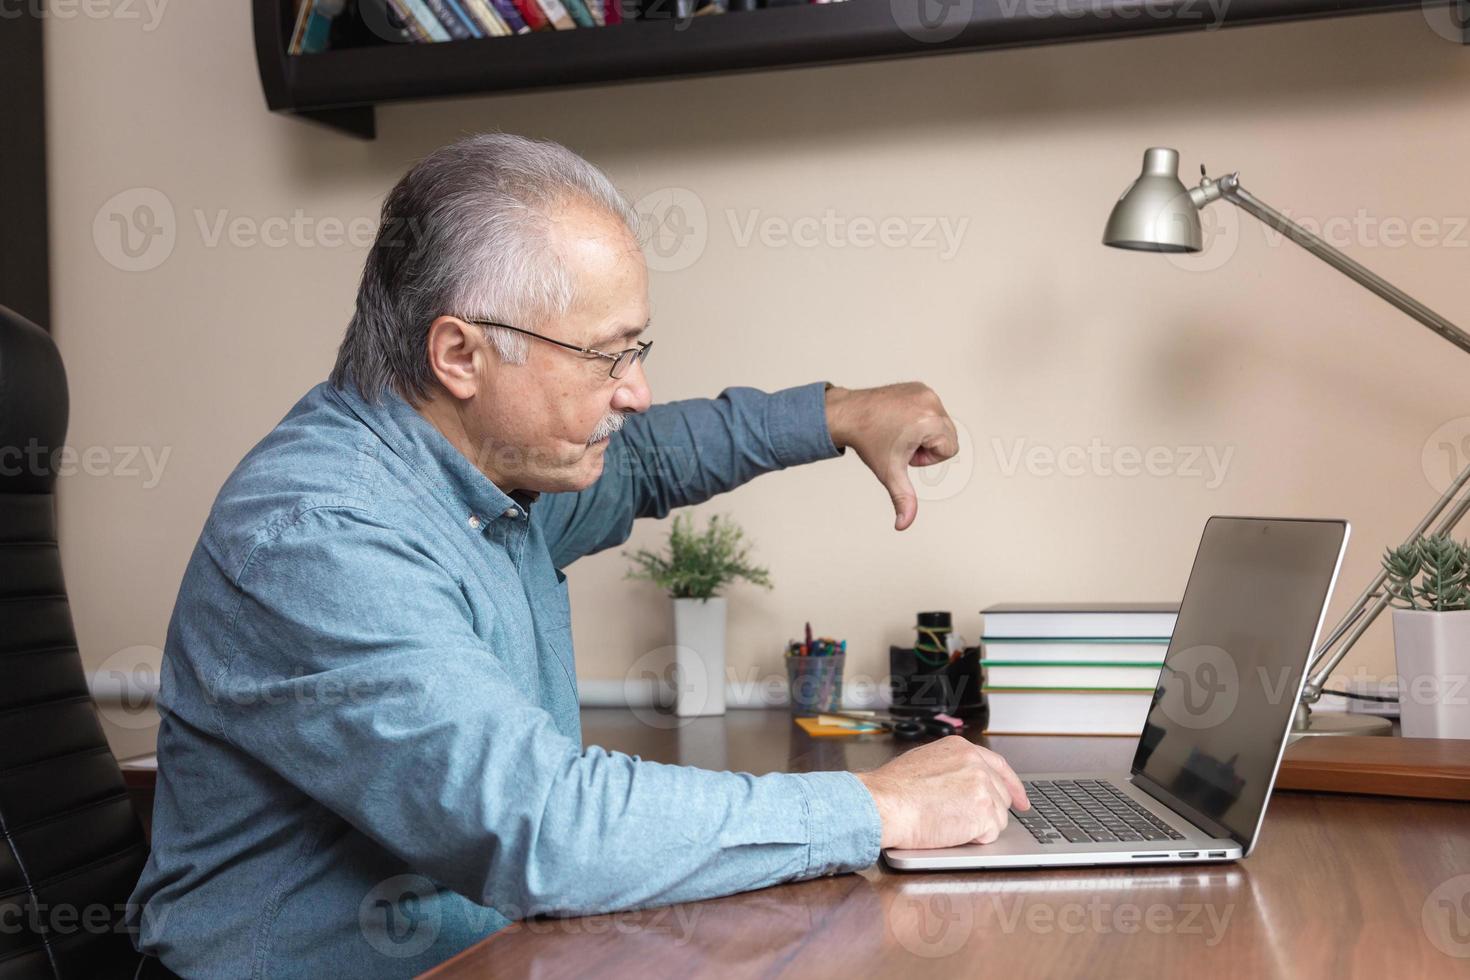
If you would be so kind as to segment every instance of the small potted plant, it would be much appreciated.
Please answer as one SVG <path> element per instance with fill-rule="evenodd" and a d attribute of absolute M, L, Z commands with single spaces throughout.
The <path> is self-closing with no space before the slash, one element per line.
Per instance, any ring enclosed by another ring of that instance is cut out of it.
<path fill-rule="evenodd" d="M 1470 602 L 1470 543 L 1458 543 L 1443 534 L 1425 537 L 1384 554 L 1383 567 L 1387 576 L 1385 590 L 1393 607 L 1395 651 L 1400 683 L 1401 731 L 1407 737 L 1470 738 Z"/>
<path fill-rule="evenodd" d="M 680 716 L 725 714 L 724 693 L 727 604 L 720 591 L 738 579 L 770 589 L 769 570 L 751 564 L 742 529 L 728 517 L 712 516 L 703 532 L 696 532 L 692 517 L 678 514 L 674 520 L 665 554 L 643 549 L 627 555 L 637 566 L 627 574 L 629 578 L 649 580 L 668 593 L 674 602 L 676 657 L 675 712 Z"/>

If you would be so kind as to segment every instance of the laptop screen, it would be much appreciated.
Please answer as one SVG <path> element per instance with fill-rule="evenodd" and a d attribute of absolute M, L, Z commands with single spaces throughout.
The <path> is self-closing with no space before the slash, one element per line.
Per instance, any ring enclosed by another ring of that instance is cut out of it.
<path fill-rule="evenodd" d="M 1298 698 L 1308 657 L 1315 643 L 1348 532 L 1345 522 L 1215 517 L 1206 524 L 1133 765 L 1133 773 L 1154 784 L 1188 816 L 1201 815 L 1224 828 L 1237 841 L 1248 844 L 1255 835 Z"/>

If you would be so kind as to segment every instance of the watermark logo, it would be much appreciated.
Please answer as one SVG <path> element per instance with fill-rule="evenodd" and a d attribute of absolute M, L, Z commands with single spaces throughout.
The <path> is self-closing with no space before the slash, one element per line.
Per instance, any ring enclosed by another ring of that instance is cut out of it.
<path fill-rule="evenodd" d="M 80 473 L 88 477 L 113 477 L 123 479 L 142 479 L 142 489 L 149 490 L 159 486 L 173 448 L 131 445 L 78 447 L 67 445 L 53 447 L 45 445 L 33 437 L 23 446 L 16 445 L 0 446 L 0 476 L 11 477 L 23 475 L 40 478 L 70 478 Z"/>
<path fill-rule="evenodd" d="M 959 252 L 971 218 L 934 215 L 911 216 L 891 215 L 880 217 L 842 214 L 831 207 L 821 213 L 792 217 L 766 214 L 757 208 L 742 214 L 735 209 L 727 209 L 725 215 L 731 236 L 737 247 L 744 248 L 756 243 L 768 249 L 789 248 L 839 250 L 848 248 L 867 249 L 876 247 L 934 251 L 942 261 L 949 261 Z"/>
<path fill-rule="evenodd" d="M 1117 902 L 1095 894 L 1077 901 L 1040 900 L 1024 894 L 1007 894 L 948 885 L 932 888 L 922 887 L 902 889 L 886 906 L 886 924 L 894 939 L 910 953 L 930 960 L 960 954 L 978 929 L 980 936 L 1025 933 L 1035 936 L 1134 935 L 1142 933 L 1188 937 L 1211 949 L 1224 940 L 1235 909 L 1233 904 L 1183 902 L 1178 904 Z"/>
<path fill-rule="evenodd" d="M 894 23 L 902 32 L 915 40 L 925 43 L 941 43 L 957 37 L 973 18 L 975 7 L 974 0 L 890 0 L 890 12 Z"/>
<path fill-rule="evenodd" d="M 378 883 L 364 898 L 359 906 L 359 927 L 364 938 L 371 947 L 382 955 L 393 958 L 405 958 L 423 954 L 433 943 L 440 932 L 442 912 L 436 898 L 438 890 L 430 880 L 418 874 L 402 874 Z"/>
<path fill-rule="evenodd" d="M 1286 211 L 1282 213 L 1293 222 L 1337 249 L 1367 248 L 1401 249 L 1405 247 L 1463 249 L 1470 248 L 1470 218 L 1462 215 L 1378 215 L 1360 207 L 1352 215 L 1338 214 L 1323 218 Z M 1265 222 L 1260 226 L 1268 246 L 1275 248 L 1288 241 L 1287 236 L 1274 225 Z"/>
<path fill-rule="evenodd" d="M 708 242 L 709 230 L 708 216 L 703 202 L 699 196 L 687 188 L 671 187 L 654 190 L 640 198 L 633 206 L 639 222 L 639 237 L 643 244 L 646 260 L 650 269 L 661 272 L 677 272 L 691 267 L 703 254 Z"/>
<path fill-rule="evenodd" d="M 1442 883 L 1429 894 L 1421 908 L 1421 924 L 1427 936 L 1436 949 L 1448 956 L 1461 959 L 1470 958 L 1470 874 L 1460 874 Z"/>
<path fill-rule="evenodd" d="M 975 462 L 973 435 L 968 427 L 958 419 L 950 416 L 956 435 L 958 451 L 952 458 L 924 466 L 909 466 L 909 477 L 917 499 L 922 502 L 936 502 L 951 499 L 967 489 L 972 480 Z"/>
<path fill-rule="evenodd" d="M 122 191 L 110 198 L 98 210 L 93 221 L 93 240 L 100 256 L 112 266 L 124 272 L 144 272 L 158 268 L 172 255 L 177 239 L 177 226 L 174 208 L 168 197 L 155 188 L 137 187 Z"/>
<path fill-rule="evenodd" d="M 960 951 L 972 936 L 975 926 L 975 903 L 969 895 L 940 892 L 915 894 L 900 891 L 888 905 L 886 920 L 888 928 L 894 939 L 907 951 L 917 956 L 932 959 L 950 956 Z"/>
<path fill-rule="evenodd" d="M 1192 272 L 1210 272 L 1223 267 L 1234 255 L 1239 245 L 1241 233 L 1241 224 L 1238 210 L 1221 202 L 1203 209 L 1199 212 L 1202 237 L 1202 250 L 1196 253 L 1171 252 L 1165 254 L 1166 259 L 1177 268 Z"/>
<path fill-rule="evenodd" d="M 1424 443 L 1421 456 L 1423 471 L 1431 487 L 1438 493 L 1442 494 L 1447 491 L 1457 477 L 1470 463 L 1470 416 L 1461 416 L 1444 423 L 1435 430 Z"/>
<path fill-rule="evenodd" d="M 1421 12 L 1426 23 L 1435 34 L 1448 41 L 1461 45 L 1470 43 L 1470 3 L 1465 0 L 1421 0 Z"/>
<path fill-rule="evenodd" d="M 158 724 L 158 714 L 152 709 L 159 690 L 163 652 L 156 646 L 138 645 L 122 649 L 108 656 L 93 673 L 91 687 L 99 712 L 105 719 L 121 728 L 135 730 L 151 728 Z"/>
<path fill-rule="evenodd" d="M 1165 715 L 1177 724 L 1189 729 L 1207 729 L 1223 724 L 1231 717 L 1238 702 L 1240 687 L 1240 677 L 1233 657 L 1222 648 L 1210 645 L 1199 645 L 1171 654 L 1162 671 L 1161 680 L 1164 689 L 1159 706 Z"/>
<path fill-rule="evenodd" d="M 636 718 L 650 727 L 663 730 L 677 729 L 687 724 L 708 705 L 714 684 L 723 684 L 724 678 L 711 678 L 702 659 L 688 648 L 669 645 L 653 649 L 636 659 L 625 673 L 623 684 L 624 700 Z M 681 716 L 667 710 L 667 706 L 682 703 L 688 716 Z M 682 649 L 687 655 L 681 660 L 679 653 Z"/>
<path fill-rule="evenodd" d="M 1143 477 L 1200 480 L 1208 491 L 1217 489 L 1226 481 L 1235 450 L 1235 446 L 1191 445 L 1112 445 L 1095 436 L 1085 444 L 1068 444 L 1057 446 L 1035 443 L 1024 437 L 1008 440 L 993 436 L 991 445 L 994 461 L 1001 475 L 1009 478 L 1021 473 L 1038 478 L 1064 477 L 1069 478 L 1091 477 L 1135 479 Z"/>
<path fill-rule="evenodd" d="M 158 28 L 170 0 L 0 0 L 0 22 L 15 20 L 22 17 L 45 18 L 60 21 L 83 19 L 94 21 L 108 20 L 140 23 L 143 33 L 151 33 Z"/>
<path fill-rule="evenodd" d="M 123 272 L 145 272 L 160 267 L 173 255 L 181 235 L 197 236 L 198 245 L 206 249 L 295 249 L 304 250 L 348 248 L 365 251 L 372 247 L 418 250 L 426 241 L 421 219 L 392 218 L 382 222 L 378 217 L 362 214 L 348 216 L 311 214 L 299 207 L 288 213 L 261 216 L 236 212 L 228 208 L 190 208 L 181 228 L 178 214 L 170 198 L 154 188 L 131 188 L 113 196 L 99 208 L 93 223 L 94 244 L 103 259 Z"/>

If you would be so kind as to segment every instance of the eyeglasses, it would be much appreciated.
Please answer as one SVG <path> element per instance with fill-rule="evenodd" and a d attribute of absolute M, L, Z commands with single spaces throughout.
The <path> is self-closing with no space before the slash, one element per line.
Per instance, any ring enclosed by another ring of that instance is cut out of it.
<path fill-rule="evenodd" d="M 613 379 L 620 379 L 624 377 L 635 362 L 646 359 L 653 342 L 638 342 L 638 346 L 616 353 L 608 353 L 564 342 L 521 328 L 498 322 L 465 318 L 467 322 L 486 327 L 496 327 L 527 335 L 583 354 L 592 355 L 612 361 L 609 376 Z"/>

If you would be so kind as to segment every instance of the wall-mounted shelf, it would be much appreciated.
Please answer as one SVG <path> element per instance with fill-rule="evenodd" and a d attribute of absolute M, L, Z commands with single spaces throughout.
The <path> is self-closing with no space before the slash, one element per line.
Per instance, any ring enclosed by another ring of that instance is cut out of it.
<path fill-rule="evenodd" d="M 270 109 L 295 113 L 365 138 L 375 135 L 374 105 L 389 102 L 946 53 L 1392 11 L 1455 3 L 1463 10 L 1468 0 L 1235 0 L 1212 4 L 1202 0 L 953 0 L 853 0 L 696 17 L 685 21 L 639 20 L 608 27 L 427 44 L 381 44 L 296 56 L 286 55 L 291 5 L 288 0 L 254 0 L 255 41 L 263 86 Z M 1225 16 L 1217 23 L 1212 12 L 1222 6 Z M 919 20 L 919 11 L 932 16 L 927 25 Z M 966 19 L 957 13 L 972 7 Z"/>

